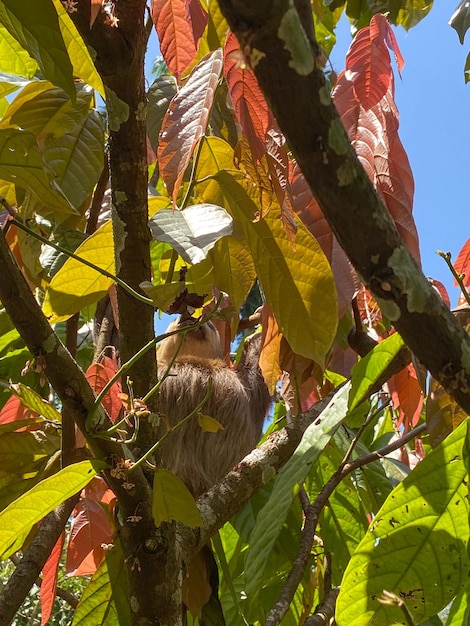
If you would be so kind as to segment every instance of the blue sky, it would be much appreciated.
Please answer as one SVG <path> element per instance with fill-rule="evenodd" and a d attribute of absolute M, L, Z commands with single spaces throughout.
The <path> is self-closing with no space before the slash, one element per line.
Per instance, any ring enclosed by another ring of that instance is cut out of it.
<path fill-rule="evenodd" d="M 436 253 L 438 249 L 451 252 L 454 259 L 470 234 L 470 228 L 466 220 L 469 213 L 469 203 L 466 188 L 470 179 L 470 84 L 465 85 L 463 70 L 470 46 L 460 44 L 457 33 L 447 24 L 459 0 L 449 3 L 438 0 L 427 17 L 408 32 L 400 27 L 394 28 L 405 63 L 401 78 L 396 79 L 396 100 L 400 114 L 400 136 L 409 157 L 415 180 L 414 216 L 418 229 L 424 273 L 443 282 L 449 291 L 453 306 L 459 296 L 445 263 Z M 351 40 L 348 21 L 344 18 L 337 29 L 338 41 L 332 53 L 333 66 L 338 73 L 344 68 L 345 56 Z M 148 76 L 158 51 L 157 36 L 153 33 L 147 63 Z"/>

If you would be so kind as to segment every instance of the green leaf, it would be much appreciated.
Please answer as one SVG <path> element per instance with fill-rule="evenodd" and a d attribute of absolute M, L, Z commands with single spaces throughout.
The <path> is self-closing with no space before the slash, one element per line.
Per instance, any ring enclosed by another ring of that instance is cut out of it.
<path fill-rule="evenodd" d="M 83 461 L 76 464 L 68 466 L 52 476 L 43 480 L 26 493 L 21 496 L 0 513 L 0 558 L 6 559 L 21 547 L 27 535 L 34 525 L 68 498 L 77 493 L 106 465 L 102 462 L 96 461 Z"/>
<path fill-rule="evenodd" d="M 170 102 L 177 92 L 177 87 L 175 77 L 168 75 L 162 75 L 155 80 L 150 87 L 147 93 L 148 104 L 147 125 L 147 133 L 152 148 L 156 153 L 158 145 L 158 139 L 164 117 Z"/>
<path fill-rule="evenodd" d="M 145 293 L 152 301 L 156 308 L 162 311 L 167 311 L 176 299 L 186 287 L 186 283 L 182 282 L 171 283 L 167 284 L 154 285 L 144 282 L 139 285 Z"/>
<path fill-rule="evenodd" d="M 374 347 L 365 357 L 361 359 L 353 366 L 352 371 L 351 380 L 352 384 L 349 401 L 349 409 L 351 412 L 357 408 L 370 395 L 370 391 L 398 353 L 405 345 L 401 337 L 398 333 L 394 333 Z"/>
<path fill-rule="evenodd" d="M 46 401 L 37 393 L 29 387 L 20 383 L 18 384 L 11 384 L 10 386 L 13 392 L 20 400 L 23 406 L 41 415 L 47 419 L 52 421 L 61 422 L 61 414 L 56 408 Z"/>
<path fill-rule="evenodd" d="M 232 218 L 223 208 L 210 204 L 199 204 L 190 206 L 182 210 L 162 209 L 155 214 L 149 222 L 149 226 L 153 236 L 157 241 L 169 243 L 175 250 L 187 263 L 195 264 L 206 258 L 208 253 L 220 237 L 232 234 Z"/>
<path fill-rule="evenodd" d="M 37 137 L 46 136 L 50 134 L 60 137 L 66 132 L 70 132 L 86 116 L 89 106 L 90 98 L 81 97 L 76 103 L 72 103 L 68 95 L 60 88 L 54 86 L 50 81 L 33 81 L 26 85 L 10 104 L 2 120 L 2 127 L 11 126 L 34 133 Z"/>
<path fill-rule="evenodd" d="M 48 137 L 45 144 L 44 157 L 48 165 L 54 170 L 58 184 L 72 204 L 78 208 L 90 197 L 102 171 L 104 162 L 104 128 L 102 116 L 96 111 L 90 111 L 71 132 L 63 134 L 60 138 Z"/>
<path fill-rule="evenodd" d="M 470 622 L 470 607 L 469 603 L 470 593 L 470 584 L 468 581 L 465 586 L 454 599 L 450 608 L 446 622 L 446 626 L 467 626 Z"/>
<path fill-rule="evenodd" d="M 302 484 L 338 426 L 344 418 L 347 412 L 347 400 L 350 387 L 349 382 L 339 390 L 315 422 L 307 428 L 296 450 L 290 459 L 280 471 L 268 501 L 258 515 L 257 522 L 251 537 L 250 544 L 246 559 L 245 577 L 247 595 L 256 594 L 259 590 L 268 558 L 281 531 L 295 494 L 294 486 Z"/>
<path fill-rule="evenodd" d="M 450 26 L 455 29 L 459 37 L 459 40 L 462 45 L 464 44 L 465 35 L 467 31 L 470 26 L 470 7 L 467 0 L 462 0 L 457 7 L 454 12 L 449 22 Z"/>
<path fill-rule="evenodd" d="M 105 295 L 112 284 L 113 280 L 73 258 L 69 258 L 52 279 L 46 291 L 43 307 L 43 311 L 51 323 L 55 323 L 66 320 L 81 309 L 88 305 L 96 302 Z M 109 220 L 80 245 L 75 251 L 76 255 L 113 274 L 115 265 L 112 224 Z"/>
<path fill-rule="evenodd" d="M 59 24 L 61 33 L 66 46 L 69 57 L 73 67 L 74 75 L 80 78 L 94 89 L 98 91 L 104 99 L 105 93 L 103 84 L 98 72 L 95 67 L 87 47 L 70 17 L 60 0 L 53 0 L 55 8 L 59 17 Z"/>
<path fill-rule="evenodd" d="M 6 432 L 0 436 L 0 467 L 5 471 L 19 474 L 29 472 L 37 471 L 40 467 L 51 455 L 54 451 L 47 439 L 40 431 L 36 432 L 25 431 L 21 432 Z"/>
<path fill-rule="evenodd" d="M 20 3 L 16 0 L 3 0 L 0 4 L 0 21 L 10 33 L 38 64 L 45 78 L 61 88 L 74 100 L 76 95 L 72 66 L 61 33 L 57 13 L 50 0 L 24 0 Z"/>
<path fill-rule="evenodd" d="M 17 81 L 20 76 L 23 81 L 27 78 L 33 77 L 38 68 L 37 64 L 10 33 L 4 25 L 0 23 L 0 72 L 10 74 L 16 76 Z"/>
<path fill-rule="evenodd" d="M 398 13 L 396 23 L 402 25 L 407 30 L 417 25 L 430 11 L 433 4 L 433 0 L 406 0 Z"/>
<path fill-rule="evenodd" d="M 225 172 L 219 172 L 216 176 L 234 218 L 241 228 L 251 251 L 256 272 L 268 302 L 272 308 L 281 331 L 289 343 L 293 351 L 322 365 L 335 337 L 337 325 L 337 294 L 330 266 L 321 248 L 315 238 L 299 223 L 294 244 L 286 234 L 278 212 L 273 208 L 266 217 L 256 222 L 252 221 L 258 212 L 255 204 L 234 177 Z"/>
<path fill-rule="evenodd" d="M 378 626 L 386 626 L 403 622 L 403 613 L 396 605 L 386 606 L 378 602 L 384 590 L 394 593 L 404 600 L 416 623 L 421 623 L 442 609 L 463 587 L 467 580 L 468 567 L 467 544 L 469 535 L 468 516 L 469 511 L 467 473 L 463 459 L 463 448 L 467 446 L 468 420 L 456 429 L 447 439 L 420 462 L 407 478 L 394 489 L 376 516 L 367 533 L 351 559 L 343 579 L 337 605 L 336 619 L 338 626 L 364 626 L 373 623 Z"/>
<path fill-rule="evenodd" d="M 127 573 L 127 568 L 119 541 L 115 539 L 115 544 L 111 550 L 105 552 L 105 557 L 85 589 L 78 605 L 75 611 L 72 626 L 114 626 L 132 623 L 129 599 L 129 593 Z"/>
<path fill-rule="evenodd" d="M 54 179 L 54 173 L 46 165 L 38 148 L 36 137 L 32 133 L 20 130 L 6 128 L 8 129 L 0 129 L 0 178 L 11 182 L 30 191 L 37 200 L 51 209 L 67 214 L 77 213 L 74 208 L 61 191 Z"/>
<path fill-rule="evenodd" d="M 164 521 L 179 521 L 190 527 L 202 527 L 203 523 L 199 511 L 191 494 L 179 477 L 167 470 L 161 469 L 155 471 L 154 477 L 153 488 L 152 513 L 157 527 Z"/>

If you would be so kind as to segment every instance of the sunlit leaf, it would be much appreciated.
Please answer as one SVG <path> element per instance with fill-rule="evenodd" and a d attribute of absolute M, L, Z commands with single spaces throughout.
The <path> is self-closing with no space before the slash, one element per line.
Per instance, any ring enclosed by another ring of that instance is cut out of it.
<path fill-rule="evenodd" d="M 215 90 L 222 68 L 222 50 L 217 50 L 205 57 L 193 70 L 184 86 L 171 102 L 163 122 L 160 134 L 157 154 L 160 170 L 170 196 L 176 201 L 180 183 L 197 143 L 205 133 L 213 100 Z"/>
<path fill-rule="evenodd" d="M 152 0 L 152 16 L 159 39 L 161 52 L 168 67 L 179 82 L 182 75 L 192 62 L 196 54 L 198 37 L 193 27 L 192 14 L 188 0 Z"/>
<path fill-rule="evenodd" d="M 280 329 L 294 351 L 321 364 L 335 336 L 337 324 L 337 296 L 330 267 L 318 243 L 305 229 L 299 227 L 294 247 L 286 234 L 278 213 L 272 209 L 267 217 L 254 223 L 257 213 L 257 208 L 241 185 L 231 175 L 221 172 L 216 176 L 226 200 L 226 204 L 241 227 L 251 250 L 256 271 L 267 300 L 273 310 Z"/>
<path fill-rule="evenodd" d="M 97 111 L 91 111 L 68 133 L 63 134 L 60 138 L 48 137 L 45 144 L 44 157 L 47 163 L 55 171 L 57 183 L 75 207 L 80 207 L 90 197 L 102 171 L 104 162 L 104 130 L 103 119 Z"/>
<path fill-rule="evenodd" d="M 155 80 L 150 87 L 147 93 L 148 104 L 147 123 L 147 133 L 152 147 L 156 152 L 158 145 L 158 139 L 164 117 L 170 103 L 177 91 L 176 81 L 171 75 L 162 75 Z"/>
<path fill-rule="evenodd" d="M 35 524 L 64 501 L 81 490 L 104 466 L 103 462 L 93 461 L 82 461 L 68 466 L 52 476 L 43 480 L 16 500 L 0 513 L 0 555 L 4 560 L 19 549 L 28 533 Z"/>
<path fill-rule="evenodd" d="M 224 47 L 224 72 L 236 115 L 245 135 L 248 139 L 255 158 L 260 159 L 266 151 L 265 142 L 265 137 L 270 125 L 269 107 L 259 86 L 255 75 L 252 69 L 247 67 L 241 54 L 239 43 L 233 33 L 229 33 Z"/>
<path fill-rule="evenodd" d="M 467 580 L 468 565 L 467 544 L 469 534 L 468 517 L 469 512 L 467 474 L 463 458 L 463 448 L 468 446 L 467 440 L 468 421 L 466 421 L 437 448 L 428 454 L 405 480 L 394 489 L 376 516 L 364 538 L 351 559 L 343 579 L 337 603 L 336 619 L 338 626 L 375 624 L 382 626 L 403 622 L 403 613 L 396 604 L 384 605 L 378 601 L 384 590 L 394 593 L 403 600 L 416 623 L 421 623 L 442 609 L 463 587 Z"/>
<path fill-rule="evenodd" d="M 50 208 L 66 214 L 70 214 L 75 212 L 74 208 L 62 192 L 55 181 L 53 172 L 47 166 L 38 148 L 36 137 L 32 133 L 14 129 L 0 129 L 0 178 L 12 182 L 26 189 L 39 201 Z"/>
<path fill-rule="evenodd" d="M 10 104 L 2 120 L 2 127 L 13 126 L 34 133 L 37 137 L 51 135 L 59 137 L 64 133 L 72 131 L 76 124 L 81 122 L 87 114 L 91 98 L 85 94 L 74 104 L 61 88 L 54 86 L 50 81 L 33 81 L 26 85 Z"/>
<path fill-rule="evenodd" d="M 455 269 L 458 274 L 463 275 L 464 284 L 470 284 L 470 237 L 462 247 L 456 259 L 453 263 Z M 458 287 L 458 283 L 454 276 L 454 285 Z"/>
<path fill-rule="evenodd" d="M 127 573 L 127 567 L 119 540 L 115 539 L 113 548 L 105 552 L 105 558 L 85 589 L 75 611 L 72 626 L 94 626 L 98 624 L 105 626 L 114 626 L 118 624 L 127 624 L 132 623 Z"/>
<path fill-rule="evenodd" d="M 163 209 L 157 212 L 149 222 L 150 229 L 155 239 L 170 244 L 187 263 L 194 264 L 203 260 L 209 251 L 221 237 L 231 234 L 233 221 L 229 214 L 222 208 L 214 205 L 202 204 L 189 206 L 184 211 Z"/>
<path fill-rule="evenodd" d="M 401 337 L 398 333 L 394 333 L 389 337 L 382 341 L 353 367 L 351 379 L 352 385 L 349 400 L 349 408 L 351 412 L 360 405 L 368 397 L 376 382 L 387 368 L 393 359 L 405 345 Z"/>
<path fill-rule="evenodd" d="M 259 591 L 260 585 L 269 555 L 281 531 L 294 496 L 294 487 L 302 483 L 305 479 L 338 426 L 347 414 L 347 402 L 349 390 L 349 383 L 338 391 L 316 421 L 307 428 L 295 452 L 279 473 L 268 501 L 258 515 L 255 527 L 251 535 L 250 544 L 246 559 L 245 579 L 247 595 L 255 594 Z"/>
<path fill-rule="evenodd" d="M 397 426 L 404 424 L 406 430 L 416 427 L 418 423 L 423 403 L 423 397 L 421 388 L 413 365 L 409 364 L 408 366 L 393 376 L 389 383 L 394 409 L 400 414 L 397 422 Z"/>
<path fill-rule="evenodd" d="M 329 262 L 333 273 L 338 294 L 338 302 L 339 316 L 341 317 L 350 305 L 353 296 L 357 288 L 355 274 L 350 262 L 333 233 L 322 211 L 298 165 L 295 163 L 290 173 L 290 188 L 293 198 L 293 208 L 295 212 L 319 243 Z"/>
<path fill-rule="evenodd" d="M 110 523 L 109 515 L 99 501 L 82 496 L 74 510 L 70 531 L 65 568 L 68 575 L 75 576 L 93 575 L 96 571 L 102 560 L 105 553 L 105 547 L 113 541 L 114 532 Z"/>
<path fill-rule="evenodd" d="M 97 301 L 103 297 L 113 283 L 112 279 L 105 276 L 98 271 L 87 266 L 75 259 L 69 258 L 51 280 L 46 292 L 42 310 L 52 323 L 65 320 L 82 308 Z M 115 265 L 114 256 L 114 247 L 111 221 L 108 221 L 80 245 L 75 251 L 76 255 L 113 274 Z"/>
<path fill-rule="evenodd" d="M 65 538 L 65 531 L 63 531 L 53 548 L 42 570 L 42 581 L 40 589 L 41 611 L 41 626 L 47 623 L 51 615 L 56 595 L 56 591 L 59 567 Z"/>
<path fill-rule="evenodd" d="M 118 370 L 118 366 L 116 362 L 105 355 L 101 361 L 92 363 L 88 368 L 85 375 L 94 392 L 98 395 L 115 375 Z M 121 399 L 122 389 L 120 381 L 115 381 L 103 399 L 103 405 L 113 423 L 117 420 L 123 407 Z"/>
<path fill-rule="evenodd" d="M 30 56 L 10 33 L 4 25 L 0 23 L 0 72 L 15 75 L 17 80 L 19 76 L 24 79 L 33 77 L 38 68 L 38 64 Z"/>
<path fill-rule="evenodd" d="M 186 525 L 192 527 L 197 527 L 203 525 L 200 514 L 197 508 L 193 497 L 181 479 L 171 472 L 163 469 L 157 469 L 154 474 L 153 490 L 152 511 L 156 526 L 158 526 L 165 521 L 169 522 L 174 520 L 182 522 Z"/>
<path fill-rule="evenodd" d="M 393 31 L 384 16 L 380 14 L 375 14 L 372 19 L 369 27 L 362 28 L 357 35 L 350 47 L 346 57 L 346 78 L 353 83 L 356 99 L 363 108 L 367 110 L 380 102 L 382 98 L 391 87 L 393 82 L 393 73 L 388 46 L 394 51 L 398 59 L 400 71 L 404 64 Z"/>
<path fill-rule="evenodd" d="M 74 75 L 81 79 L 100 93 L 103 98 L 105 97 L 104 87 L 100 76 L 94 65 L 87 47 L 70 17 L 60 0 L 53 0 L 54 6 L 59 17 L 59 25 L 73 69 Z M 102 5 L 100 0 L 99 5 Z"/>
<path fill-rule="evenodd" d="M 10 386 L 13 392 L 20 400 L 23 406 L 51 421 L 61 422 L 61 414 L 54 406 L 44 400 L 39 394 L 29 387 L 21 383 L 17 384 L 12 383 Z"/>
<path fill-rule="evenodd" d="M 383 199 L 396 224 L 398 230 L 416 261 L 420 264 L 420 256 L 417 230 L 412 214 L 414 187 L 413 177 L 409 161 L 398 134 L 398 113 L 393 96 L 393 91 L 389 88 L 379 103 L 366 110 L 358 103 L 355 96 L 352 82 L 348 80 L 343 72 L 338 78 L 333 94 L 333 100 L 359 159 L 370 179 Z"/>
<path fill-rule="evenodd" d="M 38 64 L 45 78 L 61 88 L 74 100 L 76 92 L 73 77 L 73 69 L 60 30 L 57 12 L 50 0 L 36 0 L 32 2 L 18 2 L 14 0 L 3 0 L 0 4 L 0 21 L 10 33 Z"/>
<path fill-rule="evenodd" d="M 433 5 L 433 0 L 406 0 L 398 12 L 397 23 L 403 26 L 407 30 L 417 25 L 430 11 Z"/>
<path fill-rule="evenodd" d="M 141 283 L 140 286 L 145 293 L 152 301 L 156 308 L 157 308 L 161 311 L 165 311 L 169 309 L 178 296 L 186 289 L 186 284 L 183 282 L 176 282 L 178 283 L 173 283 L 154 285 L 150 283 Z"/>

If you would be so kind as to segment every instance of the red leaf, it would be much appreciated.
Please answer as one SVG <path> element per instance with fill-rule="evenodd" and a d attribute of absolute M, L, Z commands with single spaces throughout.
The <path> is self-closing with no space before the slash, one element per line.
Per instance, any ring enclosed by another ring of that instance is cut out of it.
<path fill-rule="evenodd" d="M 42 570 L 43 577 L 40 589 L 41 613 L 41 626 L 45 625 L 48 621 L 51 615 L 56 595 L 58 572 L 61 557 L 65 538 L 65 532 L 63 531 L 52 550 Z"/>
<path fill-rule="evenodd" d="M 197 50 L 197 44 L 203 29 L 201 30 L 204 11 L 201 6 L 199 0 L 152 0 L 152 17 L 159 39 L 161 53 L 168 67 L 179 83 L 182 74 L 188 68 L 195 58 Z"/>
<path fill-rule="evenodd" d="M 7 401 L 0 412 L 0 424 L 5 424 L 20 420 L 36 417 L 39 415 L 23 406 L 23 405 L 17 395 L 12 395 Z"/>
<path fill-rule="evenodd" d="M 384 16 L 376 13 L 371 19 L 370 26 L 362 28 L 358 33 L 351 45 L 346 57 L 346 76 L 353 84 L 354 91 L 357 101 L 367 110 L 378 103 L 389 89 L 393 88 L 393 73 L 390 60 L 390 56 L 387 47 L 393 51 L 400 72 L 404 64 L 395 36 L 389 24 Z"/>
<path fill-rule="evenodd" d="M 95 393 L 99 394 L 106 385 L 116 373 L 118 368 L 115 362 L 108 357 L 104 357 L 102 361 L 91 364 L 86 373 L 86 377 Z M 103 399 L 103 405 L 108 413 L 112 421 L 115 422 L 119 416 L 123 406 L 120 395 L 122 392 L 120 381 L 116 381 Z"/>
<path fill-rule="evenodd" d="M 463 282 L 465 286 L 470 285 L 470 237 L 465 243 L 459 253 L 457 258 L 454 263 L 454 267 L 457 273 L 464 276 Z M 454 277 L 454 285 L 458 287 L 458 283 Z"/>
<path fill-rule="evenodd" d="M 199 0 L 189 0 L 189 11 L 191 20 L 191 24 L 193 32 L 194 41 L 197 48 L 199 42 L 206 27 L 208 20 L 208 14 L 203 8 Z"/>
<path fill-rule="evenodd" d="M 400 413 L 399 424 L 403 423 L 406 431 L 414 427 L 418 424 L 423 402 L 421 387 L 417 378 L 415 370 L 412 364 L 411 364 L 393 377 L 389 382 L 394 408 L 399 409 Z"/>
<path fill-rule="evenodd" d="M 451 305 L 449 296 L 446 288 L 443 284 L 443 283 L 433 278 L 429 277 L 428 276 L 428 280 L 432 285 L 438 292 L 445 304 L 450 308 Z"/>
<path fill-rule="evenodd" d="M 349 261 L 333 233 L 297 164 L 294 164 L 290 177 L 294 211 L 317 240 L 330 263 L 335 280 L 338 296 L 338 304 L 340 315 L 346 311 L 350 304 L 357 287 L 355 274 Z"/>
<path fill-rule="evenodd" d="M 270 125 L 270 115 L 269 108 L 252 69 L 248 67 L 240 67 L 240 46 L 234 34 L 229 31 L 224 50 L 224 72 L 227 82 L 229 93 L 233 103 L 236 117 L 242 129 L 250 144 L 254 157 L 259 160 L 266 151 L 265 138 Z"/>
<path fill-rule="evenodd" d="M 412 212 L 414 182 L 408 158 L 398 135 L 398 112 L 393 97 L 393 81 L 379 103 L 366 110 L 356 99 L 352 82 L 342 73 L 339 77 L 333 93 L 333 99 L 358 157 L 393 218 L 397 228 L 414 258 L 420 265 L 420 257 L 418 235 Z"/>
<path fill-rule="evenodd" d="M 218 49 L 204 57 L 192 71 L 185 85 L 171 101 L 163 121 L 160 133 L 158 147 L 158 160 L 161 173 L 169 193 L 175 203 L 181 181 L 197 143 L 205 133 L 216 87 L 222 68 L 222 51 Z"/>
<path fill-rule="evenodd" d="M 91 484 L 84 491 L 81 499 L 75 508 L 67 551 L 66 570 L 69 575 L 82 576 L 94 573 L 102 560 L 106 545 L 112 542 L 114 533 L 110 521 L 112 508 L 115 500 L 114 494 L 101 479 L 94 479 Z"/>

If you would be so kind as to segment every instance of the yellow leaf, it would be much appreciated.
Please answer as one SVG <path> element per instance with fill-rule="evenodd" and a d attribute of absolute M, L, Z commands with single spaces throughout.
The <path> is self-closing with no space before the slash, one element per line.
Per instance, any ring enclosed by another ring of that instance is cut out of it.
<path fill-rule="evenodd" d="M 99 92 L 104 99 L 105 95 L 103 84 L 98 72 L 95 67 L 87 48 L 84 42 L 74 24 L 60 0 L 53 0 L 54 5 L 59 17 L 59 24 L 62 36 L 64 40 L 70 60 L 72 64 L 74 74 Z"/>
<path fill-rule="evenodd" d="M 177 282 L 175 283 L 157 285 L 153 285 L 150 283 L 141 283 L 140 287 L 152 301 L 153 303 L 159 310 L 164 311 L 168 310 L 175 300 L 186 287 L 185 282 Z"/>
<path fill-rule="evenodd" d="M 335 336 L 338 322 L 336 287 L 330 265 L 316 239 L 299 223 L 294 246 L 286 234 L 280 218 L 280 210 L 273 207 L 265 218 L 257 222 L 253 222 L 258 211 L 257 207 L 241 184 L 227 172 L 219 172 L 217 179 L 224 194 L 226 207 L 241 227 L 250 248 L 257 275 L 268 303 L 272 308 L 280 330 L 295 353 L 310 359 L 323 366 L 325 356 L 331 346 Z"/>
<path fill-rule="evenodd" d="M 216 420 L 210 416 L 199 413 L 198 416 L 198 423 L 201 428 L 204 432 L 214 433 L 220 430 L 223 430 L 224 428 L 221 423 Z"/>
<path fill-rule="evenodd" d="M 152 511 L 155 523 L 158 526 L 165 521 L 169 522 L 174 520 L 181 522 L 190 527 L 202 527 L 203 523 L 195 502 L 191 494 L 179 477 L 167 470 L 163 469 L 155 470 L 153 486 L 153 490 Z"/>
<path fill-rule="evenodd" d="M 99 301 L 107 292 L 113 283 L 112 279 L 89 267 L 76 259 L 69 258 L 53 278 L 47 288 L 42 310 L 52 324 L 66 320 L 84 307 Z M 114 275 L 115 268 L 112 224 L 109 220 L 87 239 L 76 249 L 75 255 Z"/>

